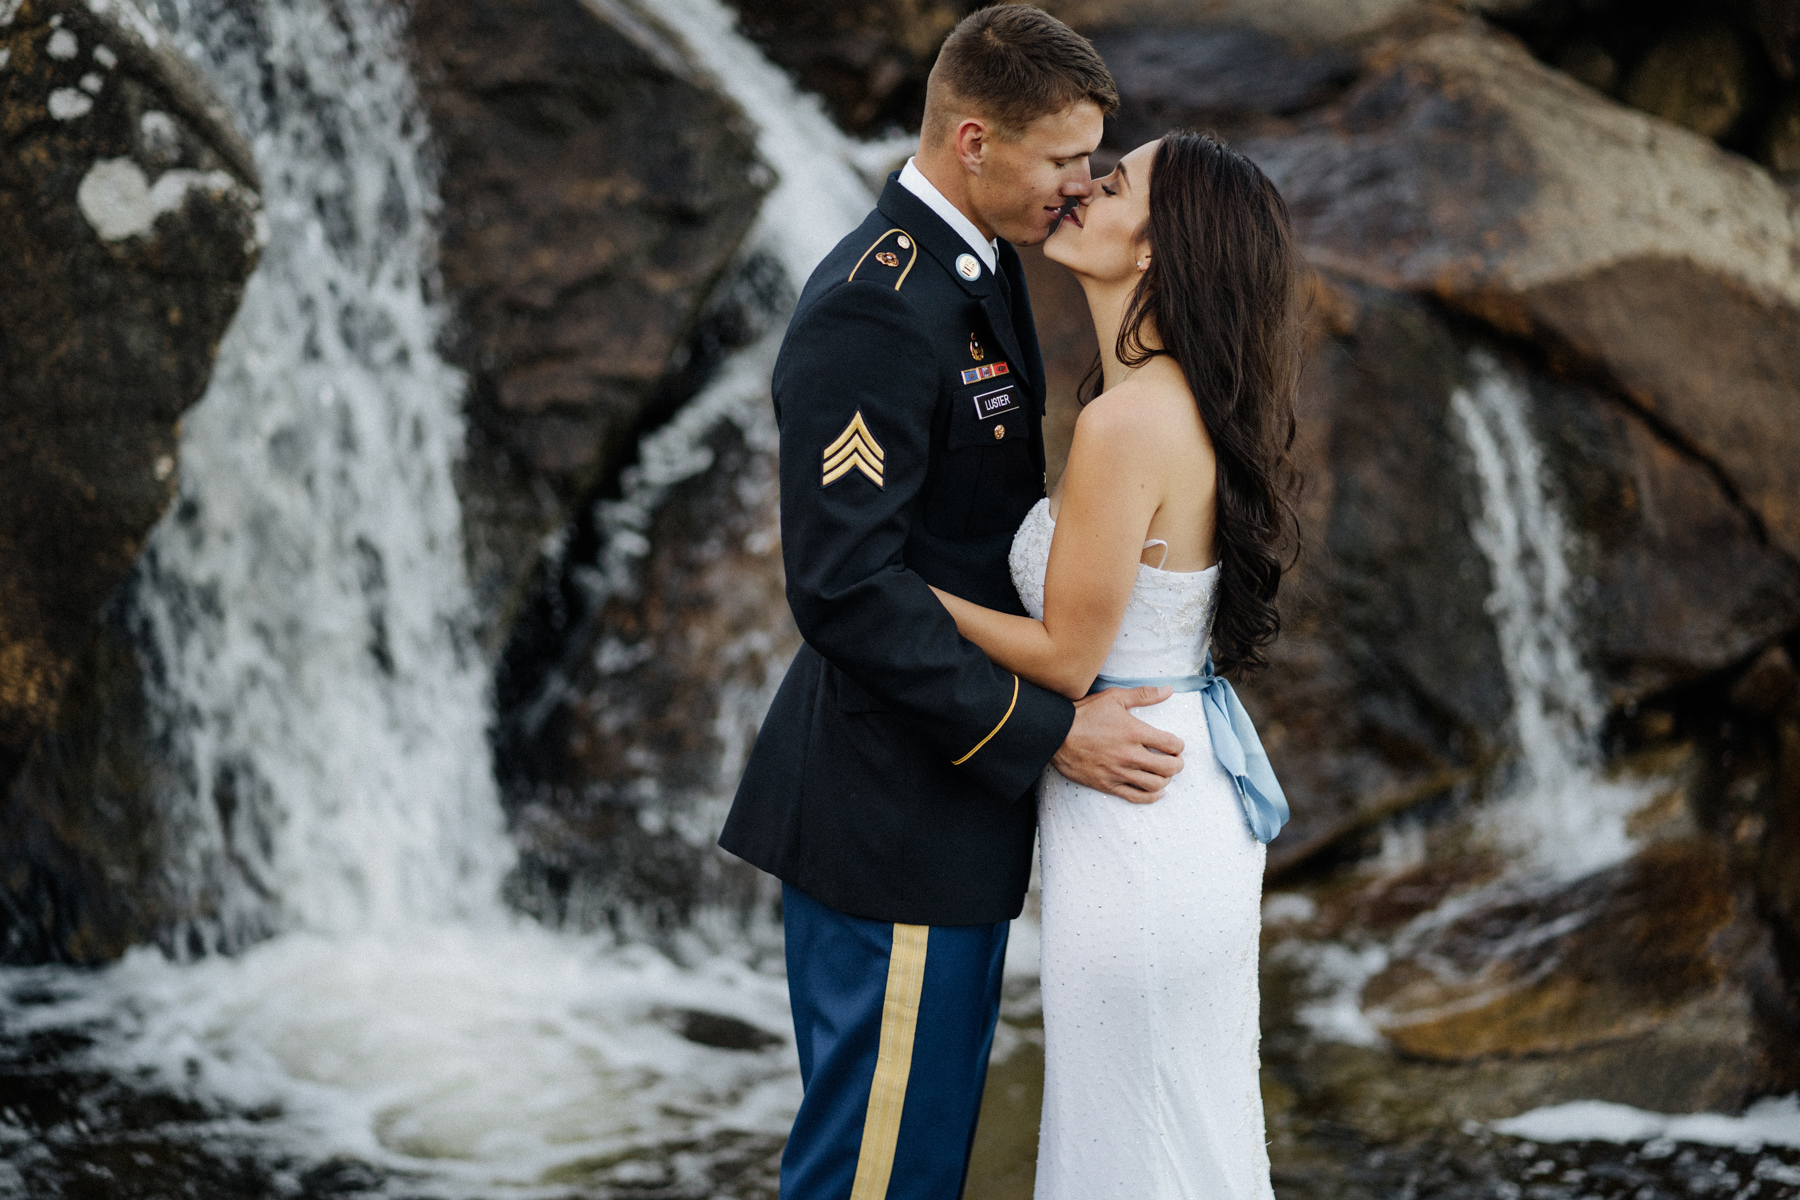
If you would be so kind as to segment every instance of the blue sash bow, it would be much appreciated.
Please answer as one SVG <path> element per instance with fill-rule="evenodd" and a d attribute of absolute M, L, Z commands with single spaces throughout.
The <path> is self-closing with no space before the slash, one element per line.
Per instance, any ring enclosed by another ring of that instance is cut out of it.
<path fill-rule="evenodd" d="M 1287 801 L 1252 723 L 1228 679 L 1215 674 L 1209 653 L 1202 675 L 1169 677 L 1097 677 L 1089 694 L 1110 688 L 1169 687 L 1178 692 L 1199 692 L 1215 754 L 1236 785 L 1246 820 L 1257 841 L 1267 843 L 1274 839 L 1291 815 Z"/>

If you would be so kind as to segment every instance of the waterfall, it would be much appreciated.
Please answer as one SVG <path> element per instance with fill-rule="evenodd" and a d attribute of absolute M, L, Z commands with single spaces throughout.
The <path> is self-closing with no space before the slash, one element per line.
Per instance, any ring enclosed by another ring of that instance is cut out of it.
<path fill-rule="evenodd" d="M 1579 651 L 1576 576 L 1570 562 L 1570 538 L 1528 416 L 1529 392 L 1485 350 L 1470 353 L 1472 385 L 1452 391 L 1450 408 L 1472 464 L 1480 506 L 1470 530 L 1491 571 L 1492 589 L 1485 606 L 1493 619 L 1512 700 L 1512 722 L 1520 757 L 1506 793 L 1487 816 L 1494 837 L 1556 876 L 1573 878 L 1624 859 L 1632 850 L 1624 819 L 1647 798 L 1643 789 L 1601 777 L 1598 741 L 1606 708 Z"/>
<path fill-rule="evenodd" d="M 485 668 L 474 648 L 452 465 L 462 445 L 461 378 L 435 350 L 445 314 L 433 273 L 435 194 L 425 123 L 405 61 L 401 7 L 312 0 L 144 0 L 208 76 L 249 136 L 263 177 L 269 240 L 204 397 L 183 423 L 181 496 L 146 548 L 135 602 L 158 733 L 183 774 L 168 803 L 182 842 L 171 872 L 219 915 L 198 940 L 234 952 L 175 963 L 148 946 L 97 973 L 50 967 L 0 971 L 0 1009 L 9 1038 L 78 1028 L 92 1043 L 80 1067 L 187 1097 L 218 1117 L 176 1134 L 303 1164 L 342 1154 L 397 1174 L 407 1195 L 538 1195 L 654 1185 L 705 1193 L 710 1165 L 748 1145 L 766 1159 L 799 1102 L 794 1049 L 755 1034 L 787 1029 L 786 991 L 778 972 L 694 938 L 676 947 L 680 961 L 644 946 L 615 947 L 544 929 L 503 911 L 497 890 L 511 859 L 491 774 Z M 904 153 L 899 143 L 855 146 L 742 36 L 718 0 L 663 0 L 653 14 L 759 126 L 761 155 L 779 174 L 745 250 L 782 268 L 792 293 L 873 200 L 860 170 Z M 784 307 L 668 425 L 647 437 L 621 497 L 602 511 L 608 557 L 594 573 L 597 589 L 617 586 L 648 548 L 643 532 L 669 486 L 710 466 L 703 439 L 719 419 L 738 422 L 752 445 L 774 454 L 767 378 L 787 315 Z M 738 1049 L 690 1032 L 694 1012 L 742 1030 Z M 753 728 L 767 697 L 728 698 L 722 719 Z M 651 24 L 627 12 L 632 37 L 660 38 Z M 603 15 L 620 20 L 619 0 L 588 0 Z"/>
<path fill-rule="evenodd" d="M 461 377 L 435 350 L 445 313 L 432 272 L 436 188 L 426 157 L 427 130 L 402 53 L 404 11 L 393 5 L 229 4 L 216 0 L 164 0 L 164 15 L 247 131 L 263 174 L 268 246 L 221 347 L 208 392 L 183 421 L 180 497 L 149 541 L 136 601 L 151 663 L 151 706 L 183 775 L 183 794 L 169 798 L 185 882 L 216 894 L 224 946 L 264 927 L 343 931 L 385 928 L 490 908 L 507 861 L 488 751 L 485 671 L 471 640 L 472 610 L 462 563 L 461 516 L 450 473 L 462 446 Z"/>

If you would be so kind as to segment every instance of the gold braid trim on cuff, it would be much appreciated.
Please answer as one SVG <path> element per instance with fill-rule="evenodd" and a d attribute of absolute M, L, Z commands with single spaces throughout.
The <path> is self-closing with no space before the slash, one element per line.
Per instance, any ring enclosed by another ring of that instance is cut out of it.
<path fill-rule="evenodd" d="M 1005 724 L 1014 710 L 1019 692 L 1019 678 L 1015 673 L 1013 695 L 1006 712 L 992 731 L 963 756 L 953 761 L 952 765 L 961 765 L 986 745 L 1000 730 Z"/>

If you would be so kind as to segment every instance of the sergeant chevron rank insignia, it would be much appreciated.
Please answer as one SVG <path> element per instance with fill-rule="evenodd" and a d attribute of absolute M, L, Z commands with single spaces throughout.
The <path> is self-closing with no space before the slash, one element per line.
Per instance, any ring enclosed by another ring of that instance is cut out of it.
<path fill-rule="evenodd" d="M 859 409 L 847 427 L 823 452 L 822 479 L 821 487 L 828 486 L 853 470 L 858 470 L 879 488 L 884 487 L 884 465 L 885 453 L 868 428 Z"/>

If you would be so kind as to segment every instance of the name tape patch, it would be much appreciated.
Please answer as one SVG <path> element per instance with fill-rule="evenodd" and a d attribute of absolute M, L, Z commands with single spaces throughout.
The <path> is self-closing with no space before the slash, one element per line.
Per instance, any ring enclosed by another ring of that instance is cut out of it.
<path fill-rule="evenodd" d="M 1004 361 L 962 371 L 961 376 L 962 383 L 969 384 L 994 377 L 1006 375 L 1010 373 L 1009 365 Z"/>
<path fill-rule="evenodd" d="M 1005 387 L 973 396 L 978 419 L 985 420 L 1005 413 L 1019 410 L 1022 406 L 1018 403 L 1016 391 L 1010 384 Z"/>

